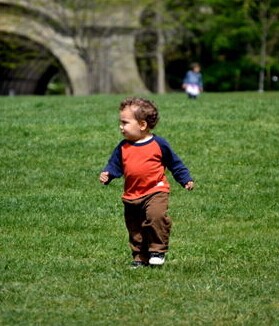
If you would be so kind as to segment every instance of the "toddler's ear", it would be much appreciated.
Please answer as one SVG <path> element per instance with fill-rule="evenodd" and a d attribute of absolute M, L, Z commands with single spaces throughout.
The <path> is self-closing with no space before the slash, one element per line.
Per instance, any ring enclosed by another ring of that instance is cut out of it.
<path fill-rule="evenodd" d="M 139 120 L 139 123 L 141 131 L 145 131 L 146 130 L 148 126 L 146 121 L 145 120 L 141 120 L 140 122 Z"/>

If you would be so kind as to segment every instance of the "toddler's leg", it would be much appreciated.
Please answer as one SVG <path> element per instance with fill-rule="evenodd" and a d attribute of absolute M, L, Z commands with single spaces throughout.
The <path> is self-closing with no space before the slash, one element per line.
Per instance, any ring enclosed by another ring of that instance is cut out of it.
<path fill-rule="evenodd" d="M 141 200 L 137 200 L 128 202 L 124 201 L 124 207 L 125 221 L 126 225 L 129 235 L 129 244 L 132 250 L 132 254 L 135 261 L 139 261 L 148 262 L 149 257 L 148 250 L 148 242 L 143 230 L 142 225 L 144 218 L 142 211 L 142 207 Z"/>
<path fill-rule="evenodd" d="M 169 193 L 160 192 L 152 195 L 153 196 L 148 197 L 145 203 L 146 219 L 143 224 L 143 227 L 148 235 L 149 248 L 149 252 L 159 252 L 163 253 L 168 251 L 169 239 L 171 227 L 171 220 L 169 216 L 167 216 Z"/>

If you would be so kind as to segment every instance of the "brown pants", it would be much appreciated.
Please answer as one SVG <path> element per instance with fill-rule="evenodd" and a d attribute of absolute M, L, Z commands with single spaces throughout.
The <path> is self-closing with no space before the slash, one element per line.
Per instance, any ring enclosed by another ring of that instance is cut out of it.
<path fill-rule="evenodd" d="M 171 219 L 167 215 L 169 193 L 158 192 L 135 200 L 129 200 L 123 199 L 124 207 L 125 221 L 129 236 L 129 242 L 134 259 L 137 260 L 147 261 L 149 258 L 150 252 L 165 252 L 168 250 L 169 238 L 171 226 Z"/>

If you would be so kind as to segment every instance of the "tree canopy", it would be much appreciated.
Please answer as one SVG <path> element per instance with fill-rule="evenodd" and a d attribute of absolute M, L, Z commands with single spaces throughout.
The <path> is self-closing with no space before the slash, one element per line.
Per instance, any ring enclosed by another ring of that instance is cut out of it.
<path fill-rule="evenodd" d="M 165 36 L 165 43 L 164 52 L 167 82 L 171 88 L 179 88 L 183 75 L 191 62 L 196 61 L 200 62 L 203 68 L 206 90 L 223 91 L 258 89 L 279 89 L 278 85 L 272 82 L 272 76 L 279 75 L 279 0 L 199 0 L 195 1 L 183 0 L 162 0 L 164 7 L 162 23 L 161 27 Z M 146 43 L 147 53 L 146 60 L 140 59 L 141 65 L 150 71 L 150 53 Z M 157 1 L 147 0 L 151 11 L 156 9 L 153 4 Z M 145 37 L 147 41 L 151 38 Z"/>

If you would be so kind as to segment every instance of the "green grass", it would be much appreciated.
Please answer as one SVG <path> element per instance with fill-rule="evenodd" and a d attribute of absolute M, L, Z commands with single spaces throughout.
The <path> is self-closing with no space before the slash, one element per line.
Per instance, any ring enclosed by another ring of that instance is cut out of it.
<path fill-rule="evenodd" d="M 278 162 L 279 119 L 278 111 L 279 93 L 265 93 L 205 94 L 198 101 L 189 101 L 182 93 L 162 96 L 149 96 L 159 104 L 161 119 L 155 133 L 167 139 L 189 168 L 196 181 L 196 191 L 186 192 L 168 176 L 171 183 L 170 215 L 174 218 L 169 251 L 165 267 L 129 270 L 130 257 L 121 204 L 122 180 L 115 180 L 108 188 L 99 184 L 98 177 L 112 150 L 121 138 L 118 129 L 118 105 L 123 96 L 61 97 L 26 97 L 0 98 L 0 325 L 229 325 L 279 325 L 278 253 L 279 243 L 278 185 L 279 181 Z"/>

